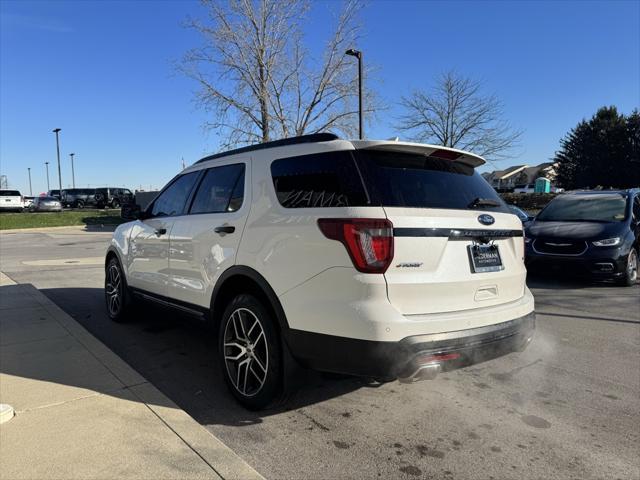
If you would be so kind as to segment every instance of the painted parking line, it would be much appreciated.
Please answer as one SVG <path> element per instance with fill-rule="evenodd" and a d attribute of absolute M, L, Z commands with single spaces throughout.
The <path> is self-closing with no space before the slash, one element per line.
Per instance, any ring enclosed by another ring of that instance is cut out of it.
<path fill-rule="evenodd" d="M 84 265 L 104 265 L 104 257 L 93 257 L 75 258 L 59 259 L 37 260 L 24 261 L 20 262 L 24 265 L 33 266 L 61 266 Z"/>

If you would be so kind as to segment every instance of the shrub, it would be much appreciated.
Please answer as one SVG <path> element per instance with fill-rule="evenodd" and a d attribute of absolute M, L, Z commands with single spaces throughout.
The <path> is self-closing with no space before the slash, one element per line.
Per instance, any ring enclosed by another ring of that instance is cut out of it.
<path fill-rule="evenodd" d="M 531 212 L 538 211 L 545 207 L 557 194 L 551 193 L 538 193 L 530 194 L 508 193 L 504 193 L 500 195 L 507 204 L 518 206 L 521 209 Z"/>

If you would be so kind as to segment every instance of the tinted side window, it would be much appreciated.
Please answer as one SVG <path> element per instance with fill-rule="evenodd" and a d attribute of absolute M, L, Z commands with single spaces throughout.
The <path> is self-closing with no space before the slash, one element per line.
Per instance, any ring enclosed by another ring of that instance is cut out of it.
<path fill-rule="evenodd" d="M 208 169 L 199 187 L 191 207 L 190 213 L 215 213 L 235 211 L 239 209 L 242 203 L 244 188 L 244 174 L 245 168 L 244 164 L 234 164 Z"/>
<path fill-rule="evenodd" d="M 277 198 L 281 205 L 287 208 L 309 208 L 355 206 L 368 206 L 368 198 L 351 152 L 347 151 L 322 153 L 276 160 L 270 166 Z"/>
<path fill-rule="evenodd" d="M 181 176 L 174 181 L 169 187 L 162 192 L 158 198 L 154 201 L 151 213 L 152 216 L 169 216 L 182 214 L 187 199 L 191 191 L 200 172 L 192 172 Z"/>

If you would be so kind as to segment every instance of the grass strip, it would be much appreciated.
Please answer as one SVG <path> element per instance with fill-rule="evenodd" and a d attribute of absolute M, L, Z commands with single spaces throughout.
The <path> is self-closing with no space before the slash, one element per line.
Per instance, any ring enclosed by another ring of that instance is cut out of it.
<path fill-rule="evenodd" d="M 81 210 L 72 210 L 60 212 L 37 212 L 31 213 L 27 212 L 19 213 L 0 213 L 0 230 L 5 230 L 29 228 L 41 228 L 63 226 L 88 225 L 117 225 L 125 221 L 120 216 L 120 210 L 116 209 L 102 210 L 83 209 Z"/>

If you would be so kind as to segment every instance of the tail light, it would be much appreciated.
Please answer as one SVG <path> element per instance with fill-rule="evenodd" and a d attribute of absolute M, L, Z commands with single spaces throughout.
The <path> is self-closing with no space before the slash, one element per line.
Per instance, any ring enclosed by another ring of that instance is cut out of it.
<path fill-rule="evenodd" d="M 356 269 L 364 273 L 385 273 L 393 258 L 393 225 L 388 219 L 318 219 L 318 227 L 327 238 L 339 241 L 345 246 Z"/>

